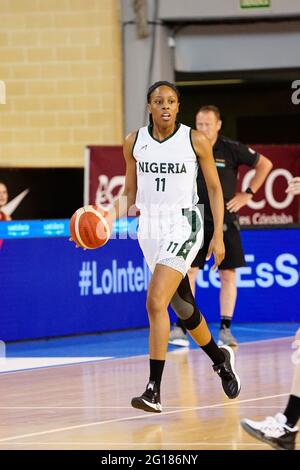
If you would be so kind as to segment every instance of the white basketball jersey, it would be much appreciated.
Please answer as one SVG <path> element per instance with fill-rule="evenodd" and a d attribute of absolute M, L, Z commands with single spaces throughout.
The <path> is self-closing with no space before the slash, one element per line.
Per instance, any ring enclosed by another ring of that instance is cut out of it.
<path fill-rule="evenodd" d="M 193 148 L 191 138 L 191 128 L 180 123 L 176 131 L 161 142 L 152 137 L 150 127 L 144 127 L 139 129 L 133 149 L 133 155 L 136 161 L 137 175 L 137 190 L 136 205 L 141 211 L 145 210 L 150 213 L 163 212 L 167 212 L 173 209 L 186 208 L 192 207 L 198 202 L 196 179 L 197 177 L 198 165 L 197 157 Z"/>

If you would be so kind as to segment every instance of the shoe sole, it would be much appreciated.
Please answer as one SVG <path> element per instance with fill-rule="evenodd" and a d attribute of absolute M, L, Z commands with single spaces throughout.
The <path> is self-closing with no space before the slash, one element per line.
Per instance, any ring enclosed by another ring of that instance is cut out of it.
<path fill-rule="evenodd" d="M 143 399 L 139 398 L 133 398 L 131 401 L 131 403 L 132 407 L 145 411 L 145 412 L 160 413 L 162 412 L 162 409 L 157 409 L 153 408 L 144 401 Z"/>
<path fill-rule="evenodd" d="M 169 340 L 168 343 L 172 345 L 184 347 L 188 347 L 189 345 L 189 341 L 182 339 L 175 339 L 173 340 Z"/>
<path fill-rule="evenodd" d="M 238 390 L 235 396 L 233 397 L 229 397 L 227 398 L 233 399 L 237 398 L 240 393 L 241 388 L 241 384 L 240 379 L 234 368 L 235 362 L 235 358 L 234 353 L 230 347 L 226 345 L 225 344 L 222 348 L 227 350 L 230 355 L 230 363 L 232 371 L 236 378 L 238 385 Z"/>
<path fill-rule="evenodd" d="M 264 436 L 261 432 L 261 431 L 253 429 L 253 428 L 244 421 L 241 421 L 241 425 L 244 430 L 245 431 L 254 438 L 269 445 L 273 448 L 277 450 L 294 450 L 292 449 L 287 449 L 264 437 Z"/>
<path fill-rule="evenodd" d="M 218 340 L 217 344 L 219 347 L 224 346 L 236 347 L 239 345 L 237 344 L 239 343 L 235 342 L 226 343 L 221 340 Z"/>

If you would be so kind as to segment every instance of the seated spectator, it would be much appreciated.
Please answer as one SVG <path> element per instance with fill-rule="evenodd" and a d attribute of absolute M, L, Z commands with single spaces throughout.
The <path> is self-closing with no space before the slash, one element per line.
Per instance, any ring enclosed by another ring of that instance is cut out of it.
<path fill-rule="evenodd" d="M 11 220 L 11 217 L 5 213 L 5 208 L 3 211 L 3 209 L 6 205 L 8 201 L 8 191 L 6 186 L 4 183 L 0 182 L 0 221 L 6 221 Z"/>

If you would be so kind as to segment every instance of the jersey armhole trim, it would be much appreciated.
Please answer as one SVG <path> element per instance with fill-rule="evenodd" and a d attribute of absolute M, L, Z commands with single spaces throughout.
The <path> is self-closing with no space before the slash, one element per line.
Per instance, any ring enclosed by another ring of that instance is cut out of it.
<path fill-rule="evenodd" d="M 196 157 L 198 163 L 199 163 L 198 160 L 199 157 L 198 156 L 194 147 L 192 140 L 192 128 L 190 128 L 189 135 L 190 139 L 190 143 L 193 151 Z"/>
<path fill-rule="evenodd" d="M 134 156 L 134 150 L 138 137 L 139 133 L 139 129 L 136 133 L 136 135 L 132 148 L 132 157 L 133 157 L 135 161 L 137 161 L 135 157 Z"/>

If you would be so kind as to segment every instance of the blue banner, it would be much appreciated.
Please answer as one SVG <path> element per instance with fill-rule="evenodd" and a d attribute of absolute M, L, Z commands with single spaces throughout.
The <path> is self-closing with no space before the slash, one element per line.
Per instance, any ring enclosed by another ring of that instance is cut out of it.
<path fill-rule="evenodd" d="M 112 239 L 101 249 L 84 251 L 76 248 L 66 237 L 56 237 L 5 239 L 0 250 L 0 288 L 1 296 L 0 339 L 5 341 L 47 337 L 144 327 L 149 324 L 145 307 L 147 286 L 151 278 L 137 241 L 130 239 Z M 299 321 L 300 283 L 299 278 L 300 242 L 300 229 L 273 229 L 271 230 L 243 230 L 242 235 L 248 266 L 238 270 L 238 296 L 235 317 L 236 322 Z M 197 302 L 208 321 L 217 321 L 219 317 L 219 283 L 218 274 L 206 268 L 198 277 Z M 50 230 L 61 230 L 54 224 Z"/>
<path fill-rule="evenodd" d="M 62 219 L 58 220 L 44 220 L 22 221 L 17 221 L 1 222 L 0 227 L 0 239 L 32 238 L 48 237 L 69 236 L 70 232 L 69 227 L 70 223 L 70 219 Z M 137 218 L 123 218 L 115 222 L 113 226 L 113 234 L 117 235 L 118 234 L 125 233 L 136 230 Z"/>
<path fill-rule="evenodd" d="M 300 229 L 292 229 L 242 230 L 241 233 L 247 266 L 236 270 L 238 294 L 234 317 L 236 322 L 285 322 L 293 321 L 300 322 L 299 304 L 300 300 L 300 282 L 299 278 L 300 258 Z M 204 270 L 199 272 L 197 283 L 196 301 L 201 310 L 207 315 L 209 321 L 218 321 L 220 316 L 219 303 L 219 294 L 220 282 L 218 272 L 210 270 L 206 263 Z"/>

